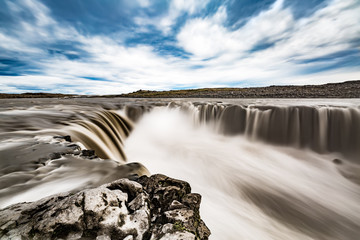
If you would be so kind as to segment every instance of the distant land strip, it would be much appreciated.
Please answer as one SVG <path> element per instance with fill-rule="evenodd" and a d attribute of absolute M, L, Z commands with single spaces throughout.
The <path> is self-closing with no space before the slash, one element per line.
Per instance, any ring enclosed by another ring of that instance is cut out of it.
<path fill-rule="evenodd" d="M 0 93 L 0 99 L 3 98 L 64 98 L 77 97 L 82 95 L 61 94 L 59 93 L 28 93 L 14 94 Z"/>
<path fill-rule="evenodd" d="M 331 83 L 320 85 L 288 86 L 274 86 L 262 87 L 240 88 L 208 88 L 196 89 L 180 90 L 158 91 L 140 90 L 131 93 L 116 95 L 72 95 L 62 94 L 40 93 L 7 94 L 0 94 L 0 98 L 71 98 L 75 97 L 79 98 L 86 97 L 107 97 L 112 98 L 116 97 L 131 98 L 360 98 L 360 80 L 354 80 L 341 83 Z"/>

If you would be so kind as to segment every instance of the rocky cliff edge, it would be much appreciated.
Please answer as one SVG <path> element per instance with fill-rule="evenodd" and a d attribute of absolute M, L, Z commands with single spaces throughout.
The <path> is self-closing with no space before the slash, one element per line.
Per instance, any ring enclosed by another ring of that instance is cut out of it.
<path fill-rule="evenodd" d="M 0 239 L 95 239 L 99 240 L 116 239 L 134 240 L 177 239 L 208 239 L 210 231 L 200 217 L 199 211 L 201 196 L 195 193 L 191 193 L 191 186 L 186 182 L 158 174 L 149 177 L 145 176 L 128 179 L 124 178 L 96 188 L 84 190 L 76 193 L 64 193 L 51 196 L 32 203 L 19 203 L 0 210 Z"/>

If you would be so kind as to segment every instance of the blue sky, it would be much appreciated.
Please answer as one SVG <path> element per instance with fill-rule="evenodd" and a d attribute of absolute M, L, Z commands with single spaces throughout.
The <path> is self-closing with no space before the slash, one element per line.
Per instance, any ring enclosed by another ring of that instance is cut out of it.
<path fill-rule="evenodd" d="M 212 87 L 240 87 L 299 84 L 319 84 L 360 79 L 360 0 L 259 0 L 118 0 L 0 0 L 0 92 L 14 93 L 27 92 L 53 92 L 87 94 L 115 94 L 135 91 L 140 89 L 157 90 L 180 89 Z"/>

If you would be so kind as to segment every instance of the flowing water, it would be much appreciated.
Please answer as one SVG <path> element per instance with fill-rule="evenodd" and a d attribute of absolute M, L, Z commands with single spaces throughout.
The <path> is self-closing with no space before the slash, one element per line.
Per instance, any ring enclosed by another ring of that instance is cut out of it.
<path fill-rule="evenodd" d="M 212 232 L 211 239 L 360 239 L 360 100 L 322 100 L 268 100 L 214 100 L 208 99 L 166 100 L 96 99 L 58 100 L 37 100 L 31 103 L 26 100 L 3 100 L 0 115 L 0 152 L 1 156 L 0 195 L 1 207 L 17 202 L 35 200 L 53 193 L 96 186 L 104 182 L 134 173 L 141 174 L 146 172 L 145 166 L 151 174 L 160 173 L 188 181 L 194 191 L 202 194 L 201 215 Z M 64 143 L 54 142 L 53 135 L 68 135 L 83 148 L 95 149 L 97 154 L 103 159 L 84 160 L 74 156 L 63 156 L 59 159 L 50 160 L 41 165 L 32 162 L 49 152 L 65 149 Z"/>

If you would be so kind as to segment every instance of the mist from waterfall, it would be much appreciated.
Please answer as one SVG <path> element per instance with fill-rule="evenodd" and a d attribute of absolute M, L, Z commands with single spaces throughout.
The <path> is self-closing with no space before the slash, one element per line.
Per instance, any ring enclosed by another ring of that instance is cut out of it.
<path fill-rule="evenodd" d="M 188 181 L 195 192 L 199 192 L 203 197 L 201 215 L 212 231 L 211 239 L 355 239 L 360 233 L 360 187 L 356 183 L 360 178 L 360 168 L 353 161 L 348 161 L 342 153 L 332 151 L 328 148 L 334 140 L 319 139 L 319 145 L 310 137 L 306 145 L 300 147 L 301 133 L 295 129 L 298 139 L 287 142 L 275 141 L 284 134 L 294 137 L 294 132 L 281 130 L 287 127 L 278 116 L 271 126 L 264 121 L 265 117 L 270 121 L 272 112 L 267 110 L 261 113 L 259 109 L 246 109 L 242 107 L 231 106 L 233 113 L 224 112 L 225 106 L 216 106 L 202 105 L 195 107 L 191 104 L 186 106 L 181 105 L 170 108 L 157 108 L 142 117 L 125 143 L 125 150 L 129 160 L 143 163 L 151 173 L 161 173 Z M 307 126 L 299 120 L 298 125 L 312 129 L 326 129 L 325 134 L 335 134 L 328 130 L 326 120 L 334 121 L 323 113 L 327 109 L 306 107 L 312 112 L 318 111 L 324 118 L 315 120 L 322 122 L 318 125 L 313 119 Z M 338 113 L 337 119 L 349 119 L 345 127 L 360 126 L 358 121 L 351 122 L 352 117 L 357 119 L 358 109 L 350 109 L 334 108 L 333 111 Z M 351 144 L 360 137 L 358 132 L 352 132 L 343 129 L 339 136 L 352 140 Z M 253 113 L 259 126 L 255 127 L 256 122 L 249 122 L 249 127 L 240 120 L 254 119 Z M 263 128 L 274 128 L 267 130 L 273 134 L 272 138 L 262 132 Z M 333 162 L 334 159 L 342 159 L 340 165 Z M 297 114 L 295 109 L 281 108 Z M 242 111 L 244 118 L 235 116 Z M 288 116 L 283 121 L 295 120 Z M 329 127 L 336 130 L 342 125 Z M 314 149 L 318 152 L 313 150 L 314 146 L 324 146 Z M 350 116 L 352 110 L 356 116 Z M 232 129 L 239 132 L 228 132 Z M 352 131 L 359 129 L 352 127 Z M 253 134 L 249 134 L 251 127 Z M 282 111 L 276 110 L 276 114 Z M 279 130 L 278 135 L 274 131 Z"/>

